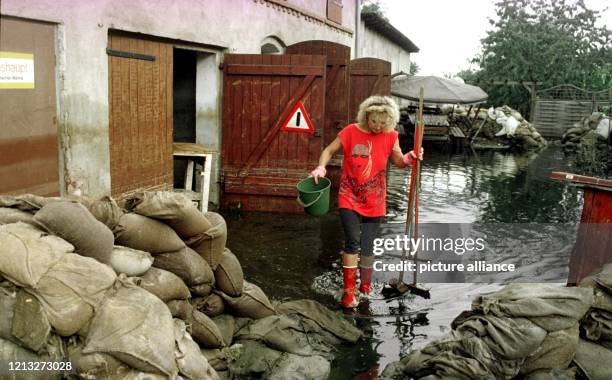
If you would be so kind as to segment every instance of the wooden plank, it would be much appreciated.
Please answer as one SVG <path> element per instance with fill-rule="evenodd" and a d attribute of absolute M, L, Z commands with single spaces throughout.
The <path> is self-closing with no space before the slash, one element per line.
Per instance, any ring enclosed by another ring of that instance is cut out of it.
<path fill-rule="evenodd" d="M 550 176 L 551 179 L 569 182 L 577 184 L 592 185 L 604 188 L 610 188 L 612 191 L 612 180 L 586 176 L 563 172 L 552 172 Z"/>
<path fill-rule="evenodd" d="M 226 70 L 228 74 L 237 75 L 275 75 L 298 76 L 310 76 L 308 75 L 321 76 L 324 74 L 324 67 L 305 65 L 277 65 L 273 66 L 263 65 L 235 64 L 226 64 Z"/>

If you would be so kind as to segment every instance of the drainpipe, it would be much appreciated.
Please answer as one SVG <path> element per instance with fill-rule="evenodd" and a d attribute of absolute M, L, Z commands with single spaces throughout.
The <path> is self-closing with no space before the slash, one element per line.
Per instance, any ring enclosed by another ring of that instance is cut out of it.
<path fill-rule="evenodd" d="M 355 42 L 354 59 L 359 58 L 359 41 L 360 19 L 360 6 L 361 0 L 355 0 L 355 26 L 354 30 Z"/>

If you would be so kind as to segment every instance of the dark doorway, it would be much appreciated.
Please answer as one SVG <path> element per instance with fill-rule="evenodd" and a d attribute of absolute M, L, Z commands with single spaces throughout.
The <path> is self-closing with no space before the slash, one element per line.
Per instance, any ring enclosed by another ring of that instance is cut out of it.
<path fill-rule="evenodd" d="M 196 79 L 197 53 L 194 51 L 174 48 L 174 94 L 173 98 L 174 104 L 174 109 L 173 113 L 174 119 L 173 142 L 177 142 L 196 143 Z M 186 160 L 174 160 L 174 188 L 181 188 L 185 180 Z"/>

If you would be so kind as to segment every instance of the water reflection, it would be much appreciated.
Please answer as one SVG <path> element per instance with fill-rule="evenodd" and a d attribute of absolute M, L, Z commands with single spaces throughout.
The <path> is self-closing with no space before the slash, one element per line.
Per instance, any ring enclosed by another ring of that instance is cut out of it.
<path fill-rule="evenodd" d="M 581 210 L 581 193 L 576 188 L 547 179 L 551 171 L 572 171 L 558 147 L 552 146 L 537 154 L 517 155 L 509 153 L 492 152 L 453 154 L 439 153 L 429 147 L 421 176 L 420 221 L 424 223 L 473 223 L 478 233 L 488 234 L 485 223 L 567 223 L 576 226 Z M 253 213 L 244 214 L 240 217 L 228 217 L 228 246 L 240 259 L 247 279 L 257 284 L 274 300 L 313 298 L 340 312 L 336 298 L 341 286 L 341 275 L 338 260 L 342 242 L 342 234 L 337 210 L 332 209 L 329 214 L 318 218 L 305 216 Z M 499 284 L 441 284 L 431 284 L 432 299 L 408 298 L 388 302 L 377 296 L 354 313 L 345 317 L 352 319 L 366 332 L 367 338 L 356 345 L 342 347 L 334 364 L 331 379 L 372 378 L 390 362 L 405 354 L 447 334 L 452 319 L 470 306 L 471 301 L 477 294 L 498 290 Z M 542 246 L 541 235 L 554 232 L 535 232 L 519 227 L 508 235 L 505 245 L 523 244 L 525 252 L 518 259 L 528 270 L 541 275 L 551 269 L 555 275 L 567 270 L 566 258 L 555 254 L 572 242 L 572 230 L 557 242 L 558 246 Z M 388 178 L 387 223 L 405 223 L 409 171 L 390 167 Z M 539 255 L 545 251 L 554 253 Z"/>

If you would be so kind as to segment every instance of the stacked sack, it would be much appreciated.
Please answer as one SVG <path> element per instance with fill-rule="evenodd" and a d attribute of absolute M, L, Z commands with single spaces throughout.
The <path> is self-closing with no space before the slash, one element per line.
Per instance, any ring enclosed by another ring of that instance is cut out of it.
<path fill-rule="evenodd" d="M 610 118 L 599 112 L 593 112 L 591 115 L 584 117 L 579 121 L 577 122 L 563 134 L 561 141 L 564 151 L 569 152 L 576 152 L 580 150 L 584 144 L 590 144 L 592 139 L 596 148 L 601 149 L 605 149 L 610 135 Z"/>
<path fill-rule="evenodd" d="M 589 116 L 574 124 L 572 128 L 568 129 L 562 137 L 561 141 L 564 152 L 571 154 L 575 154 L 575 163 L 577 167 L 588 173 L 597 175 L 601 175 L 612 170 L 612 142 L 611 137 L 612 123 L 610 118 L 599 112 L 595 112 Z"/>
<path fill-rule="evenodd" d="M 477 139 L 480 143 L 484 141 L 502 143 L 500 144 L 509 145 L 520 150 L 537 150 L 547 145 L 547 142 L 535 128 L 517 111 L 506 105 L 499 107 L 492 107 L 487 110 L 480 110 L 477 115 L 474 107 L 470 112 L 463 106 L 454 106 L 454 112 L 452 106 L 446 105 L 442 107 L 442 112 L 449 115 L 449 123 L 462 129 L 469 136 L 473 136 L 478 132 Z"/>
<path fill-rule="evenodd" d="M 346 342 L 355 343 L 361 336 L 361 331 L 317 302 L 309 300 L 293 301 L 274 306 L 258 286 L 245 280 L 239 260 L 227 247 L 227 226 L 222 216 L 215 212 L 200 213 L 189 200 L 177 193 L 163 192 L 147 192 L 133 195 L 123 200 L 124 208 L 141 217 L 154 219 L 171 227 L 185 246 L 176 252 L 153 253 L 153 268 L 137 280 L 138 284 L 164 300 L 173 316 L 184 321 L 188 331 L 201 348 L 209 362 L 222 378 L 258 377 L 282 379 L 298 375 L 304 378 L 325 378 L 330 370 L 330 363 L 333 358 L 333 346 Z M 182 280 L 186 286 L 181 286 L 177 280 Z M 120 222 L 119 230 L 126 229 Z M 191 267 L 193 274 L 186 273 Z M 123 244 L 130 247 L 130 241 Z M 196 273 L 201 276 L 193 278 Z M 173 273 L 177 278 L 171 279 Z"/>
<path fill-rule="evenodd" d="M 578 286 L 593 289 L 594 293 L 594 300 L 591 307 L 581 322 L 581 337 L 574 362 L 586 378 L 591 380 L 606 379 L 612 379 L 612 342 L 612 264 L 606 264 L 600 270 L 584 279 Z"/>
<path fill-rule="evenodd" d="M 517 377 L 533 380 L 539 379 L 574 378 L 574 369 L 568 369 L 579 349 L 579 323 L 593 302 L 593 293 L 591 289 L 562 287 L 544 284 L 511 284 L 497 292 L 479 296 L 473 302 L 471 310 L 461 313 L 452 323 L 452 331 L 448 336 L 406 356 L 399 361 L 388 365 L 383 372 L 382 379 L 425 378 L 429 380 L 442 379 L 511 379 Z"/>
<path fill-rule="evenodd" d="M 265 375 L 271 378 L 284 378 L 298 371 L 306 377 L 317 378 L 328 370 L 333 345 L 346 341 L 354 342 L 362 335 L 358 329 L 314 301 L 295 301 L 274 307 L 259 287 L 244 280 L 241 266 L 235 255 L 226 247 L 227 231 L 224 219 L 217 213 L 202 213 L 184 196 L 170 192 L 147 192 L 131 195 L 117 203 L 108 197 L 97 200 L 80 197 L 66 199 L 31 196 L 0 196 L 0 268 L 0 273 L 6 280 L 0 288 L 0 361 L 21 360 L 31 357 L 71 360 L 76 374 L 83 378 L 116 378 L 129 379 L 141 376 L 165 378 L 180 376 L 190 379 L 234 378 Z M 265 351 L 269 355 L 263 372 L 262 362 L 253 359 Z"/>

